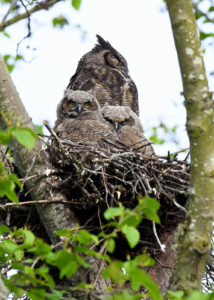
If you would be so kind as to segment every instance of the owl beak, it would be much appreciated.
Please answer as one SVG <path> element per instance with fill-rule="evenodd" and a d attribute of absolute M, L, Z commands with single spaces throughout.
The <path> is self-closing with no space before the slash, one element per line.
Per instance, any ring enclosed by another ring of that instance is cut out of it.
<path fill-rule="evenodd" d="M 76 112 L 80 114 L 84 109 L 84 108 L 81 104 L 77 104 L 76 107 Z"/>
<path fill-rule="evenodd" d="M 113 121 L 113 125 L 116 131 L 118 131 L 120 128 L 120 123 L 115 121 L 114 123 Z"/>

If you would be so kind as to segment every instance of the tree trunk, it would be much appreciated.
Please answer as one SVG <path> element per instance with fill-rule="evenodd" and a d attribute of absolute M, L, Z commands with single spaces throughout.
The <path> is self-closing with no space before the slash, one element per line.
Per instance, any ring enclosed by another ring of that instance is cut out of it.
<path fill-rule="evenodd" d="M 41 142 L 37 139 L 34 147 L 30 152 L 28 149 L 21 145 L 15 139 L 10 142 L 9 147 L 18 169 L 22 177 L 36 175 L 42 175 L 35 179 L 27 180 L 26 183 L 27 188 L 30 193 L 32 200 L 59 200 L 60 203 L 36 204 L 37 211 L 52 243 L 53 244 L 57 244 L 60 240 L 54 233 L 59 230 L 65 228 L 75 228 L 78 221 L 76 217 L 70 208 L 66 206 L 63 202 L 69 200 L 61 193 L 52 188 L 53 182 L 57 179 L 52 176 L 48 176 L 52 167 L 43 151 Z M 1 113 L 0 120 L 0 128 L 5 129 L 8 125 L 6 119 L 10 120 L 10 125 L 15 125 L 20 122 L 22 127 L 26 127 L 34 130 L 34 127 L 24 107 L 13 83 L 7 69 L 2 57 L 0 57 L 0 109 Z M 97 278 L 95 286 L 95 290 L 100 290 L 100 288 L 108 285 L 110 281 L 104 281 L 101 275 L 97 275 L 97 269 L 99 269 L 99 274 L 102 261 L 94 259 L 90 271 L 91 278 Z M 71 280 L 65 280 L 66 286 L 72 286 L 80 282 L 86 281 L 86 269 L 80 268 L 79 272 L 75 273 Z M 84 294 L 82 299 L 85 299 Z"/>
<path fill-rule="evenodd" d="M 185 101 L 185 105 L 187 112 L 187 121 L 186 126 L 190 142 L 191 164 L 191 186 L 189 190 L 188 213 L 187 219 L 184 225 L 180 227 L 179 235 L 177 239 L 177 264 L 175 273 L 174 288 L 178 290 L 183 290 L 187 291 L 191 289 L 199 290 L 201 286 L 201 280 L 205 270 L 205 264 L 210 253 L 211 245 L 212 222 L 214 213 L 214 148 L 213 103 L 211 95 L 208 89 L 208 85 L 202 56 L 200 46 L 200 41 L 198 37 L 197 28 L 191 0 L 167 0 L 167 5 L 169 12 L 173 33 L 179 61 L 182 77 Z"/>

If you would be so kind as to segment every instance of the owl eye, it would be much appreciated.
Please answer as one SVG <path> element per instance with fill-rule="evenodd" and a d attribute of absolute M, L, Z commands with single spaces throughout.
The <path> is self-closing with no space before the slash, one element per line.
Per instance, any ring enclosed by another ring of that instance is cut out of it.
<path fill-rule="evenodd" d="M 70 108 L 71 107 L 75 107 L 76 105 L 76 103 L 72 101 L 70 102 L 69 103 Z"/>
<path fill-rule="evenodd" d="M 133 126 L 133 121 L 132 117 L 131 117 L 127 119 L 120 123 L 122 123 L 122 126 L 126 125 Z"/>
<path fill-rule="evenodd" d="M 114 55 L 110 53 L 111 54 L 108 54 L 106 58 L 108 63 L 114 67 L 117 67 L 119 64 L 119 59 Z"/>
<path fill-rule="evenodd" d="M 90 102 L 86 102 L 85 104 L 84 102 L 84 107 L 86 108 L 90 108 L 91 107 L 91 103 Z"/>

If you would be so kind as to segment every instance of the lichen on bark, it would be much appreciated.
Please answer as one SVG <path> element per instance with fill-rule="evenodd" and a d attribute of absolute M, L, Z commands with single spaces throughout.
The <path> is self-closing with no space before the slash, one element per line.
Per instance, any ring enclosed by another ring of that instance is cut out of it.
<path fill-rule="evenodd" d="M 205 264 L 210 253 L 211 245 L 212 222 L 214 213 L 214 129 L 213 120 L 214 116 L 212 96 L 209 90 L 197 29 L 196 23 L 191 0 L 167 0 L 167 5 L 169 12 L 182 78 L 187 116 L 186 127 L 190 142 L 191 166 L 191 183 L 189 191 L 188 213 L 186 221 L 180 229 L 177 239 L 177 264 L 175 273 L 174 288 L 183 290 L 200 289 L 202 277 L 205 271 Z"/>

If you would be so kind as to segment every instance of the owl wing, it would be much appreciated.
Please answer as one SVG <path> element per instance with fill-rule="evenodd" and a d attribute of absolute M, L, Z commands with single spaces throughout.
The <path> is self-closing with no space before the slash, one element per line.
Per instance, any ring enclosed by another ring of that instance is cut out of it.
<path fill-rule="evenodd" d="M 128 126 L 124 126 L 120 131 L 118 135 L 120 141 L 132 149 L 132 151 L 141 152 L 149 156 L 155 155 L 155 154 L 154 150 L 149 141 L 143 134 L 140 134 L 138 128 L 136 128 Z"/>
<path fill-rule="evenodd" d="M 70 119 L 66 119 L 56 127 L 55 131 L 59 138 L 69 140 L 73 142 L 88 144 L 96 146 L 104 146 L 105 140 L 109 140 L 113 143 L 117 143 L 118 137 L 113 131 L 109 125 L 104 122 L 100 120 L 86 120 Z"/>
<path fill-rule="evenodd" d="M 83 68 L 83 69 L 76 72 L 71 78 L 69 83 L 67 87 L 68 89 L 77 90 L 81 90 L 86 91 L 93 90 L 95 87 L 95 83 L 93 79 L 93 77 L 90 70 L 86 68 Z"/>

